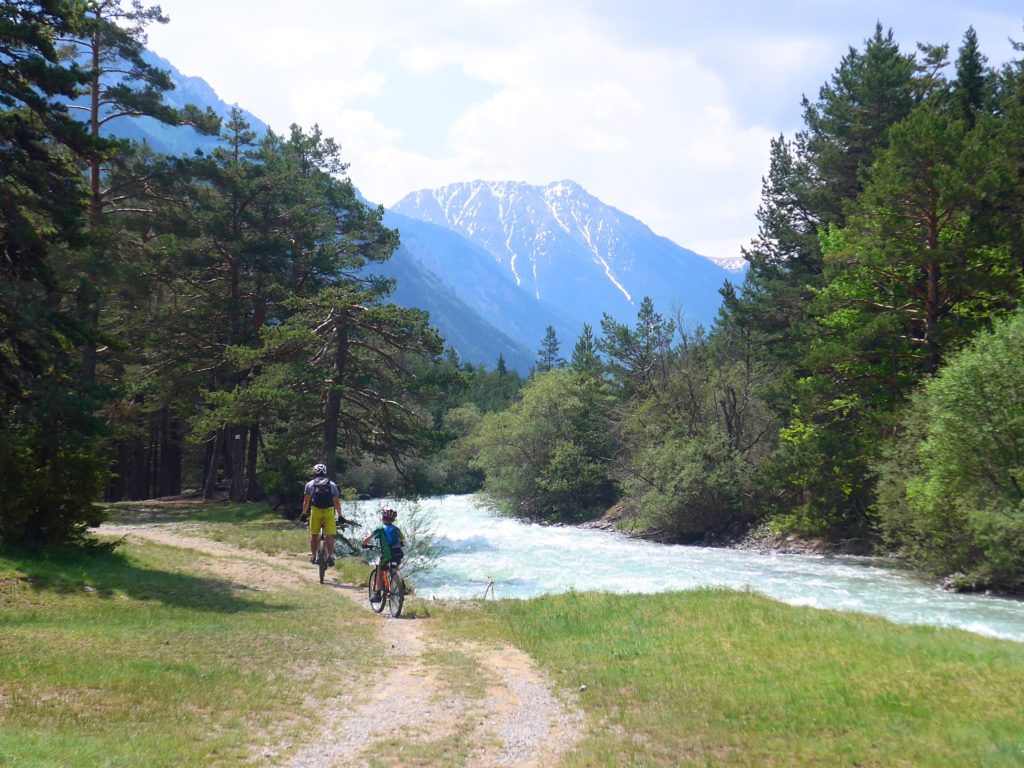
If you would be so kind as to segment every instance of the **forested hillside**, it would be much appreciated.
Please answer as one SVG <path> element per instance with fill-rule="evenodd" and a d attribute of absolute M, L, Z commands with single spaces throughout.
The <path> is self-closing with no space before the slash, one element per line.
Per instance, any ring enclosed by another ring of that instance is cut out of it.
<path fill-rule="evenodd" d="M 723 307 L 712 329 L 694 331 L 646 298 L 633 325 L 607 315 L 575 339 L 561 339 L 549 325 L 527 382 L 500 358 L 493 370 L 461 363 L 421 312 L 392 303 L 393 281 L 366 277 L 398 248 L 398 235 L 356 194 L 337 144 L 315 128 L 257 134 L 237 109 L 226 118 L 163 98 L 171 83 L 144 55 L 144 29 L 163 20 L 157 10 L 100 0 L 87 3 L 6 3 L 3 10 L 0 299 L 0 536 L 5 544 L 74 540 L 102 518 L 94 502 L 195 492 L 238 500 L 294 497 L 314 460 L 358 493 L 484 491 L 509 512 L 548 521 L 582 521 L 615 508 L 620 524 L 672 542 L 737 538 L 757 526 L 903 552 L 927 569 L 972 587 L 1024 589 L 1024 395 L 1020 305 L 1024 245 L 1024 59 L 990 66 L 969 28 L 955 53 L 943 44 L 902 52 L 882 26 L 842 59 L 815 99 L 804 99 L 804 129 L 774 140 L 745 282 L 723 288 Z M 141 116 L 211 136 L 210 151 L 171 158 L 113 134 L 119 120 Z"/>

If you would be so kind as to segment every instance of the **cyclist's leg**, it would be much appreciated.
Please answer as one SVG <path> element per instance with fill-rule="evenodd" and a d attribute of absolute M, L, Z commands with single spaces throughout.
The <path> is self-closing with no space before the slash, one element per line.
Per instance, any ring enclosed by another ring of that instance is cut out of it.
<path fill-rule="evenodd" d="M 335 514 L 335 510 L 332 508 L 323 512 L 323 526 L 326 539 L 328 558 L 333 563 L 335 546 L 335 537 L 337 534 L 337 528 Z"/>
<path fill-rule="evenodd" d="M 310 542 L 311 562 L 315 562 L 321 528 L 327 533 L 328 529 L 327 517 L 324 510 L 315 507 L 311 507 L 309 516 L 310 524 Z M 333 541 L 328 537 L 328 546 L 332 545 Z"/>
<path fill-rule="evenodd" d="M 316 517 L 315 510 L 311 508 L 309 511 L 309 523 L 310 545 L 310 562 L 315 564 L 316 558 L 316 553 L 318 545 L 319 531 L 319 525 Z"/>

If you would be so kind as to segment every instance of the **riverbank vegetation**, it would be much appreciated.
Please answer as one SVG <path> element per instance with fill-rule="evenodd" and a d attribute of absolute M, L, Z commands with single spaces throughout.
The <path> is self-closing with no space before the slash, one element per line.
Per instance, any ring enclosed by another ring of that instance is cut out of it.
<path fill-rule="evenodd" d="M 804 128 L 772 142 L 755 240 L 743 251 L 750 265 L 741 284 L 722 286 L 722 310 L 712 328 L 692 328 L 682 308 L 639 303 L 635 325 L 606 316 L 598 328 L 583 327 L 568 359 L 550 328 L 527 380 L 498 360 L 493 370 L 462 363 L 420 312 L 390 302 L 393 285 L 373 272 L 398 246 L 398 236 L 356 192 L 336 143 L 315 127 L 258 135 L 236 109 L 224 121 L 190 106 L 172 108 L 162 99 L 171 81 L 143 58 L 145 27 L 164 21 L 158 9 L 101 0 L 88 3 L 11 4 L 5 11 L 3 100 L 0 165 L 4 180 L 0 306 L 0 546 L 77 541 L 104 516 L 97 502 L 181 494 L 270 501 L 283 516 L 295 516 L 302 482 L 316 460 L 352 492 L 375 495 L 485 491 L 509 513 L 546 521 L 579 522 L 615 507 L 622 525 L 671 542 L 734 541 L 754 526 L 839 541 L 854 539 L 906 555 L 924 569 L 972 588 L 1024 589 L 1024 460 L 1020 452 L 1024 398 L 1017 383 L 1024 240 L 1024 59 L 990 66 L 969 28 L 954 55 L 946 44 L 902 52 L 882 26 L 843 58 L 815 98 L 804 99 Z M 108 134 L 111 124 L 138 115 L 220 138 L 217 149 L 173 158 Z"/>

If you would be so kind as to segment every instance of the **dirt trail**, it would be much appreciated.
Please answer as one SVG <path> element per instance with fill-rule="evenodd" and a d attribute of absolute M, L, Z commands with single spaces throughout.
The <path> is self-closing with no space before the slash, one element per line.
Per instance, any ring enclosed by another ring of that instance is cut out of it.
<path fill-rule="evenodd" d="M 343 718 L 323 724 L 321 734 L 309 740 L 316 748 L 273 750 L 272 764 L 299 768 L 333 766 L 371 766 L 370 759 L 386 754 L 379 742 L 386 739 L 394 751 L 396 740 L 409 759 L 399 754 L 384 760 L 386 764 L 432 766 L 516 766 L 524 768 L 546 768 L 557 763 L 560 755 L 572 747 L 583 725 L 583 715 L 552 695 L 548 682 L 529 656 L 514 647 L 452 642 L 438 637 L 429 618 L 397 619 L 379 618 L 379 641 L 389 645 L 393 668 L 387 684 L 362 701 L 342 699 L 316 703 L 318 711 L 346 713 Z M 127 525 L 102 525 L 102 534 L 143 538 L 161 544 L 198 551 L 210 557 L 204 569 L 247 587 L 261 589 L 287 578 L 292 584 L 309 583 L 315 576 L 307 564 L 251 551 L 199 537 L 199 529 L 184 523 L 147 523 Z M 387 732 L 379 714 L 386 695 L 393 691 L 401 691 L 401 734 Z M 446 677 L 445 663 L 454 660 L 474 666 L 471 686 L 463 681 L 452 686 Z M 336 584 L 336 588 L 370 613 L 363 588 Z"/>

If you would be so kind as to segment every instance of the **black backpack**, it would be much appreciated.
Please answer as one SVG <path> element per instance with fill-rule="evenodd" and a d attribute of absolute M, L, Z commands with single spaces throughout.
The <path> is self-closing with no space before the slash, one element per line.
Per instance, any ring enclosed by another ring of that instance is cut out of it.
<path fill-rule="evenodd" d="M 333 506 L 333 498 L 334 496 L 329 479 L 325 477 L 319 477 L 313 480 L 313 485 L 311 494 L 312 506 L 318 508 L 329 508 Z"/>

